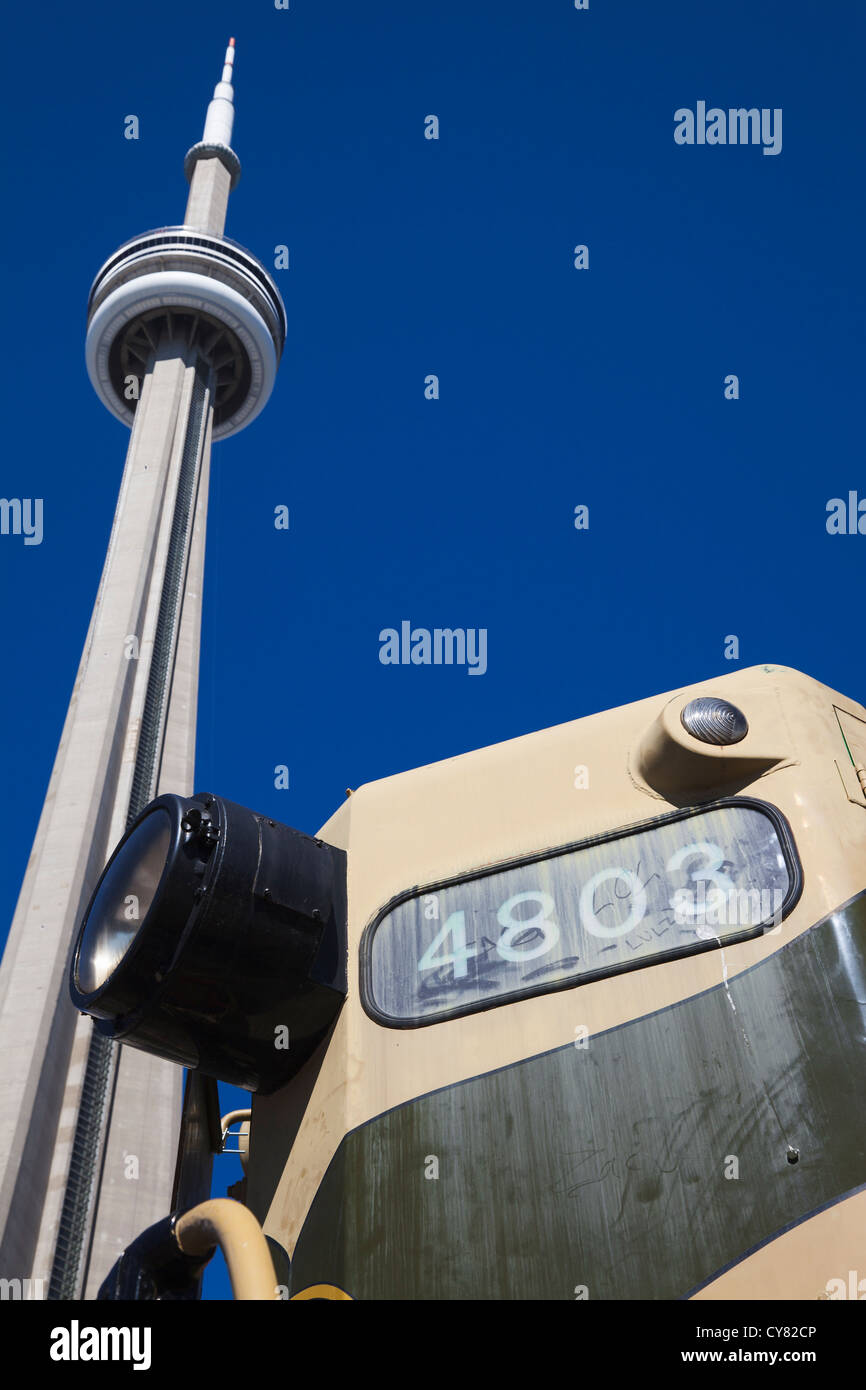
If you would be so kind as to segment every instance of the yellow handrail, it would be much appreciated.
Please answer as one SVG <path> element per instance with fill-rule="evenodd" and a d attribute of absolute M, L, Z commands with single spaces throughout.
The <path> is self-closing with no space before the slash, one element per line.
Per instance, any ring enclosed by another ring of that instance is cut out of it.
<path fill-rule="evenodd" d="M 208 1199 L 177 1218 L 174 1229 L 175 1238 L 181 1250 L 191 1256 L 209 1256 L 218 1245 L 222 1251 L 228 1267 L 234 1298 L 238 1300 L 276 1300 L 279 1296 L 272 1260 L 262 1229 L 252 1212 L 240 1203 L 227 1198 Z"/>

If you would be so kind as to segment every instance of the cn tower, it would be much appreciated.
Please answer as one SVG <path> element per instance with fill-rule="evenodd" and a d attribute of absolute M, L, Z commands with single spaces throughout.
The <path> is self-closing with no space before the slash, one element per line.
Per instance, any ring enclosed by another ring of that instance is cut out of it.
<path fill-rule="evenodd" d="M 141 234 L 114 251 L 95 277 L 88 304 L 85 364 L 101 403 L 132 429 L 108 551 L 55 762 L 0 971 L 0 1278 L 23 1280 L 53 1300 L 91 1297 L 127 1242 L 169 1210 L 180 1119 L 181 1069 L 139 1051 L 119 1047 L 94 1033 L 91 1019 L 77 1015 L 68 998 L 66 979 L 71 945 L 102 866 L 129 823 L 162 790 L 193 792 L 199 645 L 211 442 L 240 432 L 263 409 L 272 390 L 286 334 L 285 308 L 272 278 L 252 254 L 223 235 L 229 195 L 241 173 L 232 145 L 234 38 L 208 108 L 202 140 L 188 151 L 183 165 L 190 186 L 184 222 Z"/>

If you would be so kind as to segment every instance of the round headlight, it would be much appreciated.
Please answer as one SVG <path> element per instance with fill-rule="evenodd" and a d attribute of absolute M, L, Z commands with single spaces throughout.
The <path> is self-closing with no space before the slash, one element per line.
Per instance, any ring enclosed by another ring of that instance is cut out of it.
<path fill-rule="evenodd" d="M 169 815 L 161 808 L 144 817 L 122 843 L 103 875 L 85 921 L 77 959 L 76 982 L 83 995 L 91 994 L 103 986 L 125 955 L 151 908 L 166 866 L 172 842 L 172 824 Z"/>
<path fill-rule="evenodd" d="M 731 745 L 740 742 L 748 732 L 748 723 L 743 713 L 733 704 L 715 697 L 699 697 L 689 702 L 682 710 L 681 721 L 687 732 L 700 741 L 717 746 Z"/>
<path fill-rule="evenodd" d="M 163 795 L 146 807 L 117 847 L 98 882 L 81 925 L 71 964 L 70 992 L 77 1009 L 92 1015 L 101 1034 L 251 1090 L 270 1092 L 292 1077 L 329 1030 L 346 995 L 346 855 L 340 850 L 218 797 Z"/>

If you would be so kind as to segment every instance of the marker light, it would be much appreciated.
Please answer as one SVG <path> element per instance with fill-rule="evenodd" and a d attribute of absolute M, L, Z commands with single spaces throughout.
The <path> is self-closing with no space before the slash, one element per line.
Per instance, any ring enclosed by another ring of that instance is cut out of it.
<path fill-rule="evenodd" d="M 682 710 L 681 721 L 687 732 L 700 741 L 717 746 L 731 745 L 740 742 L 748 732 L 748 723 L 742 712 L 733 704 L 715 697 L 699 697 L 689 702 Z"/>
<path fill-rule="evenodd" d="M 75 1007 L 94 1016 L 101 1034 L 251 1090 L 269 1093 L 291 1078 L 330 1029 L 346 994 L 346 856 L 342 851 L 216 796 L 183 797 L 168 794 L 151 801 L 119 843 L 102 874 L 81 925 L 71 965 L 70 990 Z"/>

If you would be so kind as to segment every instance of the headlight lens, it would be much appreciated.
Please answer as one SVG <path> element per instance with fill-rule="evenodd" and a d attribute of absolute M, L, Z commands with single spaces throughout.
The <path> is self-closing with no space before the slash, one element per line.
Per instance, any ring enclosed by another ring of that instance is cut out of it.
<path fill-rule="evenodd" d="M 103 986 L 122 960 L 148 914 L 165 870 L 172 841 L 172 825 L 168 813 L 160 808 L 146 816 L 124 842 L 102 877 L 85 922 L 76 964 L 76 983 L 83 994 L 90 994 Z"/>

